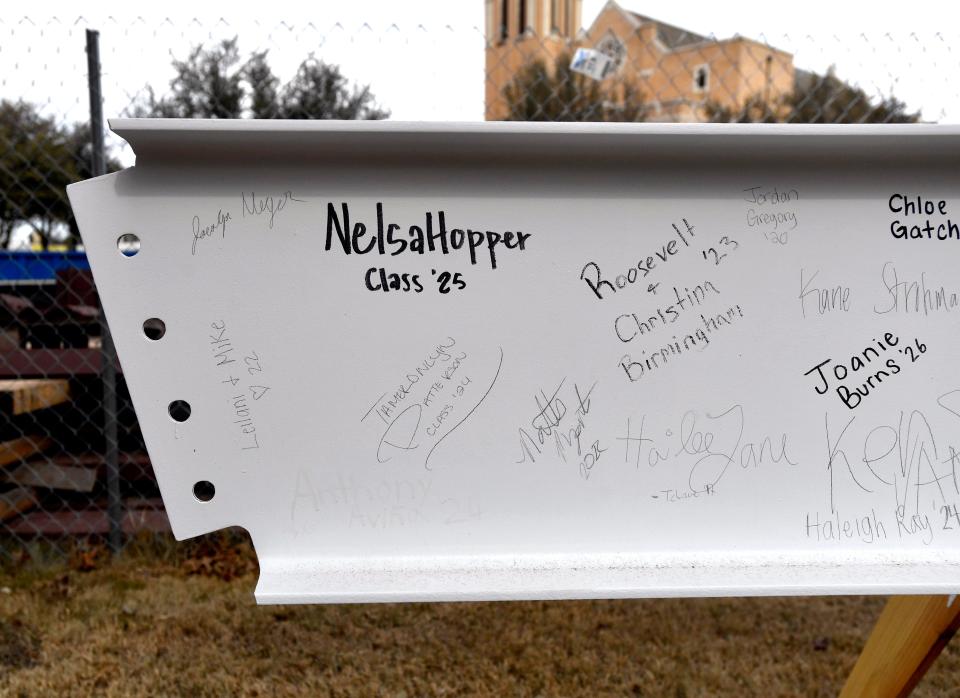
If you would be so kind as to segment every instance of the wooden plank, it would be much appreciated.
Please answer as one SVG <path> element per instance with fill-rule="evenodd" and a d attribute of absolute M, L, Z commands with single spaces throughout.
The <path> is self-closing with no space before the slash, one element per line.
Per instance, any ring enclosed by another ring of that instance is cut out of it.
<path fill-rule="evenodd" d="M 19 487 L 0 493 L 0 521 L 5 521 L 16 516 L 32 507 L 36 504 L 36 500 L 33 490 L 27 487 Z"/>
<path fill-rule="evenodd" d="M 29 513 L 14 521 L 5 528 L 12 534 L 25 537 L 35 536 L 48 537 L 62 536 L 105 535 L 109 532 L 109 523 L 106 511 L 92 509 L 80 511 L 38 511 Z M 136 509 L 125 511 L 121 521 L 122 528 L 125 534 L 134 534 L 141 531 L 164 533 L 170 531 L 169 521 L 163 509 Z"/>
<path fill-rule="evenodd" d="M 70 388 L 69 381 L 65 379 L 19 379 L 17 380 L 0 380 L 0 414 L 11 416 L 23 414 L 47 408 L 69 401 L 70 397 Z"/>
<path fill-rule="evenodd" d="M 0 378 L 37 377 L 62 377 L 99 375 L 102 364 L 102 352 L 99 348 L 76 349 L 23 349 L 0 352 Z M 121 370 L 118 362 L 117 369 Z"/>
<path fill-rule="evenodd" d="M 16 351 L 19 350 L 21 341 L 21 334 L 19 329 L 15 328 L 0 328 L 0 352 Z"/>
<path fill-rule="evenodd" d="M 86 453 L 71 453 L 54 455 L 46 459 L 51 462 L 66 466 L 104 467 L 104 455 L 100 453 L 84 452 Z M 144 451 L 123 451 L 118 454 L 118 461 L 121 466 L 150 466 L 150 460 L 148 454 Z"/>
<path fill-rule="evenodd" d="M 4 320 L 19 320 L 22 322 L 27 322 L 40 317 L 40 313 L 32 301 L 24 296 L 16 294 L 0 293 L 0 317 Z"/>
<path fill-rule="evenodd" d="M 52 438 L 33 435 L 26 436 L 0 443 L 0 467 L 5 466 L 22 461 L 53 446 L 54 442 Z"/>
<path fill-rule="evenodd" d="M 149 457 L 145 452 L 140 451 L 136 452 L 120 452 L 118 459 L 118 464 L 121 470 L 121 478 L 125 481 L 147 480 L 151 481 L 156 480 Z M 95 469 L 99 478 L 104 475 L 106 467 L 103 454 L 91 453 L 81 453 L 77 454 L 58 454 L 45 459 L 51 462 L 64 467 L 84 467 Z"/>
<path fill-rule="evenodd" d="M 886 605 L 841 693 L 841 698 L 906 696 L 911 692 L 960 626 L 960 600 L 951 596 L 900 596 L 890 598 Z"/>
<path fill-rule="evenodd" d="M 95 486 L 97 475 L 96 469 L 66 466 L 50 461 L 32 461 L 24 464 L 5 474 L 5 480 L 19 485 L 30 486 L 41 488 L 82 492 L 91 492 Z"/>

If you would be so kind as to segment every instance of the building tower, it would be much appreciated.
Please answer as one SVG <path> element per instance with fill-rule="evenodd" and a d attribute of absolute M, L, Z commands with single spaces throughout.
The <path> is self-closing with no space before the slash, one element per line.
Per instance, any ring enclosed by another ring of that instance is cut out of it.
<path fill-rule="evenodd" d="M 538 58 L 550 66 L 558 55 L 570 47 L 581 27 L 581 0 L 485 0 L 486 75 L 485 86 L 485 119 L 490 120 L 503 119 L 506 115 L 506 104 L 503 94 L 504 89 L 525 64 Z"/>

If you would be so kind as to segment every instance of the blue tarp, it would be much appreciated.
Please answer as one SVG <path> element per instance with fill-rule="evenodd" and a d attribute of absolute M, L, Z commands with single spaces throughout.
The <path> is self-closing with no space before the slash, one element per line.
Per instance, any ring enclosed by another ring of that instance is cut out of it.
<path fill-rule="evenodd" d="M 55 252 L 0 251 L 0 283 L 7 282 L 22 283 L 54 281 L 58 270 L 69 268 L 73 268 L 86 270 L 90 268 L 86 255 L 83 251 Z"/>

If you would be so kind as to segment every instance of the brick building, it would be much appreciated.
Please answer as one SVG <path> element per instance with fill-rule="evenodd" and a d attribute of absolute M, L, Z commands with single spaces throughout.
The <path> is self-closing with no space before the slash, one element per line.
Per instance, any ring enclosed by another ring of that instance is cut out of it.
<path fill-rule="evenodd" d="M 756 96 L 769 105 L 793 91 L 796 77 L 791 54 L 743 37 L 716 40 L 622 8 L 616 1 L 609 0 L 587 29 L 581 29 L 581 0 L 485 0 L 486 64 L 486 120 L 504 119 L 508 108 L 502 91 L 525 65 L 537 59 L 552 67 L 558 55 L 571 54 L 579 47 L 594 48 L 613 58 L 613 70 L 603 79 L 612 94 L 623 94 L 622 85 L 630 82 L 641 96 L 650 121 L 704 121 L 708 104 L 735 111 Z"/>

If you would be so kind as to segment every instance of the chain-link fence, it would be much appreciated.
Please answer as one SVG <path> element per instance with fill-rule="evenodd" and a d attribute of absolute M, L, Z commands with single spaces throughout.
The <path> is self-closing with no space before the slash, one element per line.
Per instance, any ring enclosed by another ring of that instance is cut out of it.
<path fill-rule="evenodd" d="M 951 75 L 958 63 L 951 50 L 952 40 L 941 35 L 718 38 L 695 33 L 607 4 L 584 30 L 576 2 L 486 1 L 484 27 L 258 22 L 106 22 L 100 25 L 103 112 L 107 117 L 141 115 L 234 118 L 376 118 L 468 120 L 753 121 L 847 123 L 955 120 L 960 99 Z M 0 555 L 29 553 L 91 538 L 119 541 L 141 532 L 162 532 L 168 528 L 154 477 L 121 372 L 116 376 L 96 293 L 65 194 L 65 185 L 94 174 L 85 20 L 0 21 L 0 445 Z M 133 157 L 125 144 L 107 133 L 106 170 L 132 165 Z"/>

